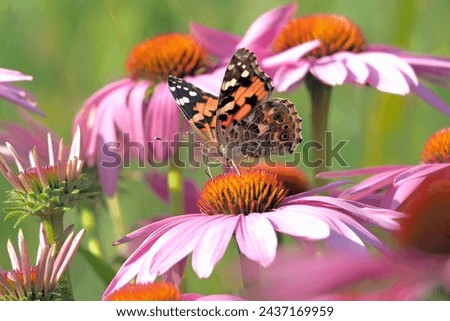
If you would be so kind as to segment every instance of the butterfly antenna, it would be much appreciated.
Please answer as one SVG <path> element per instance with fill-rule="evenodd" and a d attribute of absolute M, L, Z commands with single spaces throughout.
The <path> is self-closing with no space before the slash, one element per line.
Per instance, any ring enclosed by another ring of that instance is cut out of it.
<path fill-rule="evenodd" d="M 229 162 L 232 168 L 236 169 L 234 170 L 239 174 L 237 175 L 241 175 L 241 174 L 238 168 L 233 159 L 230 159 Z"/>
<path fill-rule="evenodd" d="M 211 179 L 213 178 L 210 167 L 209 166 L 207 162 L 206 164 L 205 173 L 207 174 L 210 179 Z"/>

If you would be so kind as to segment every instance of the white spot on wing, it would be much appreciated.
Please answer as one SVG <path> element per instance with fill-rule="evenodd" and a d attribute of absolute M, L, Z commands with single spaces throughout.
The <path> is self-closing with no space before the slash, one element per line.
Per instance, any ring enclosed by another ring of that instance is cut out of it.
<path fill-rule="evenodd" d="M 247 78 L 249 75 L 250 74 L 248 70 L 244 70 L 241 74 L 242 77 Z"/>
<path fill-rule="evenodd" d="M 171 86 L 169 87 L 170 91 L 173 91 L 171 92 L 175 91 L 176 88 L 174 86 Z"/>
<path fill-rule="evenodd" d="M 182 100 L 184 101 L 183 105 L 185 103 L 189 103 L 190 101 L 188 97 L 183 97 Z"/>
<path fill-rule="evenodd" d="M 224 83 L 223 82 L 222 89 L 223 90 L 229 89 L 228 88 L 236 85 L 237 80 L 238 79 L 235 78 L 231 79 L 231 80 Z"/>
<path fill-rule="evenodd" d="M 197 96 L 197 93 L 194 91 L 189 91 L 189 95 L 193 97 Z"/>

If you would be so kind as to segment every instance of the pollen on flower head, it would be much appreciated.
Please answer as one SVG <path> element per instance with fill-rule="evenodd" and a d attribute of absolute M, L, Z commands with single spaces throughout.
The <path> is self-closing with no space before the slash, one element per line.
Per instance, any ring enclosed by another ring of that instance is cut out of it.
<path fill-rule="evenodd" d="M 425 144 L 425 145 L 421 153 L 422 162 L 430 164 L 433 163 L 450 163 L 450 128 L 444 128 L 439 131 L 432 134 Z"/>
<path fill-rule="evenodd" d="M 197 42 L 191 36 L 177 33 L 170 33 L 159 35 L 140 43 L 134 47 L 129 55 L 126 65 L 127 68 L 133 78 L 143 78 L 153 80 L 161 80 L 166 79 L 170 74 L 179 77 L 196 74 L 206 67 L 208 55 L 207 51 Z"/>
<path fill-rule="evenodd" d="M 104 299 L 107 301 L 180 301 L 181 297 L 180 292 L 177 287 L 172 284 L 163 282 L 155 282 L 157 283 L 137 284 L 128 284 L 112 293 Z"/>
<path fill-rule="evenodd" d="M 276 175 L 267 171 L 259 169 L 251 169 L 247 170 L 242 170 L 241 174 L 233 173 L 226 173 L 218 176 L 206 183 L 203 189 L 198 202 L 198 206 L 203 213 L 211 215 L 218 214 L 245 214 L 266 212 L 278 206 L 287 193 L 286 189 L 278 179 Z"/>
<path fill-rule="evenodd" d="M 317 14 L 315 15 L 301 17 L 291 20 L 280 33 L 273 43 L 273 50 L 276 52 L 281 52 L 306 42 L 316 40 L 321 40 L 321 46 L 309 52 L 306 56 L 312 56 L 318 58 L 341 51 L 360 52 L 365 45 L 365 39 L 359 27 L 354 24 L 351 20 L 344 16 L 333 14 Z"/>

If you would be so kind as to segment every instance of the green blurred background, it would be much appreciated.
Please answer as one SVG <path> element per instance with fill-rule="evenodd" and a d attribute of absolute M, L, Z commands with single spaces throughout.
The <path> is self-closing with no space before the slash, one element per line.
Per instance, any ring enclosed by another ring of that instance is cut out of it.
<path fill-rule="evenodd" d="M 1 0 L 0 5 L 0 67 L 14 69 L 34 76 L 33 82 L 18 84 L 31 91 L 38 99 L 39 105 L 47 114 L 46 118 L 36 117 L 70 142 L 72 119 L 86 98 L 107 83 L 124 76 L 124 63 L 130 49 L 138 42 L 161 33 L 170 32 L 188 32 L 188 24 L 194 21 L 215 28 L 242 35 L 253 20 L 265 11 L 288 2 L 284 1 L 179 1 L 134 0 L 71 1 Z M 373 89 L 343 86 L 334 88 L 329 126 L 337 139 L 350 140 L 341 153 L 351 168 L 387 164 L 413 164 L 418 162 L 421 148 L 424 142 L 434 131 L 449 125 L 449 118 L 414 96 L 401 97 L 379 93 Z M 348 16 L 361 27 L 369 43 L 384 43 L 419 53 L 448 56 L 450 51 L 448 14 L 450 7 L 449 0 L 433 1 L 426 0 L 320 1 L 299 1 L 298 15 L 325 12 L 339 13 Z M 128 182 L 121 185 L 123 192 L 119 197 L 127 231 L 139 220 L 167 212 L 166 206 L 156 199 L 148 197 L 149 191 L 138 182 Z M 83 300 L 98 300 L 105 287 L 81 255 L 77 255 L 71 267 L 76 298 Z M 188 281 L 189 290 L 210 293 L 229 290 L 222 281 L 226 263 L 222 263 L 211 280 L 199 281 L 192 276 Z M 309 140 L 310 107 L 305 88 L 283 95 L 295 102 L 304 121 L 304 140 Z M 116 236 L 113 224 L 105 210 L 99 212 L 100 229 L 107 258 L 112 259 L 116 252 L 110 245 Z M 6 250 L 6 239 L 16 238 L 17 230 L 13 229 L 14 220 L 0 221 L 0 266 L 4 269 L 10 268 Z M 36 220 L 29 219 L 20 225 L 24 231 L 34 257 L 36 241 Z M 0 118 L 15 121 L 19 119 L 15 106 L 0 100 Z M 450 101 L 450 93 L 433 85 L 433 90 L 446 101 Z M 0 202 L 4 201 L 4 193 L 10 186 L 0 179 Z M 206 181 L 206 175 L 200 170 L 196 173 L 199 181 Z M 72 213 L 67 215 L 67 222 L 77 222 Z"/>

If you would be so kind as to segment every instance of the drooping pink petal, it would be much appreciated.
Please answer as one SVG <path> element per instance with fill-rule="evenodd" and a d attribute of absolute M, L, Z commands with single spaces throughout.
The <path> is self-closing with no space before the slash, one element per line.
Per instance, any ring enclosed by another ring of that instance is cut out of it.
<path fill-rule="evenodd" d="M 236 35 L 217 30 L 195 23 L 191 23 L 189 27 L 190 27 L 190 33 L 207 51 L 220 58 L 228 58 L 233 55 L 238 44 L 239 43 L 240 37 Z"/>
<path fill-rule="evenodd" d="M 385 53 L 368 52 L 366 53 L 359 53 L 359 58 L 364 60 L 369 69 L 369 76 L 367 80 L 367 83 L 381 91 L 394 94 L 404 95 L 410 92 L 412 88 L 418 85 L 419 83 L 413 69 L 404 61 L 394 55 Z"/>
<path fill-rule="evenodd" d="M 151 224 L 144 226 L 128 234 L 122 238 L 114 242 L 113 245 L 117 245 L 132 241 L 133 239 L 140 238 L 146 236 L 151 236 L 153 232 L 164 226 L 174 226 L 183 222 L 202 215 L 204 214 L 185 214 L 187 215 L 169 217 L 169 218 L 151 223 Z"/>
<path fill-rule="evenodd" d="M 142 243 L 128 258 L 123 264 L 101 297 L 103 298 L 107 297 L 111 293 L 129 283 L 130 280 L 137 276 L 144 280 L 154 281 L 157 275 L 151 274 L 149 264 L 145 265 L 148 256 L 147 254 L 157 240 L 167 231 L 179 224 L 183 223 L 188 215 L 184 215 L 166 219 L 170 222 L 161 221 L 153 223 L 134 232 L 128 235 L 119 241 L 124 241 L 132 239 L 134 237 L 142 237 L 144 232 L 148 231 L 149 235 Z M 192 214 L 194 217 L 199 215 Z"/>
<path fill-rule="evenodd" d="M 136 85 L 130 92 L 128 99 L 128 115 L 118 115 L 118 121 L 124 117 L 129 116 L 129 124 L 133 124 L 124 132 L 129 132 L 130 136 L 130 141 L 138 142 L 144 145 L 146 141 L 145 140 L 144 127 L 143 127 L 144 107 L 145 96 L 148 89 L 151 83 L 147 81 L 139 81 Z M 145 158 L 145 155 L 140 155 L 140 156 Z"/>
<path fill-rule="evenodd" d="M 427 176 L 436 172 L 450 168 L 450 164 L 446 163 L 442 163 L 438 164 L 427 164 L 416 166 L 404 171 L 395 178 L 394 185 L 398 186 L 398 185 L 406 183 L 404 181 L 411 179 L 421 178 Z"/>
<path fill-rule="evenodd" d="M 270 220 L 275 229 L 280 232 L 294 236 L 308 238 L 306 239 L 317 240 L 324 239 L 328 237 L 330 233 L 329 225 L 315 215 L 315 210 L 312 206 L 294 205 L 288 205 L 290 206 L 280 207 L 272 212 L 264 213 L 264 216 Z"/>
<path fill-rule="evenodd" d="M 151 97 L 146 115 L 145 114 L 144 126 L 147 130 L 146 137 L 148 141 L 153 142 L 152 148 L 149 152 L 149 158 L 155 161 L 159 161 L 167 159 L 172 149 L 169 143 L 175 140 L 175 135 L 180 131 L 180 112 L 168 88 L 167 81 L 161 81 L 155 88 Z"/>
<path fill-rule="evenodd" d="M 240 214 L 239 217 L 239 222 L 236 229 L 236 239 L 241 253 L 251 260 L 256 261 L 265 267 L 271 264 L 275 257 L 277 244 L 277 238 L 273 227 L 268 219 L 258 213 L 246 215 Z"/>
<path fill-rule="evenodd" d="M 303 197 L 317 195 L 322 193 L 331 191 L 338 187 L 352 183 L 351 181 L 336 181 L 304 192 L 297 194 L 285 197 L 282 202 L 280 206 L 291 204 L 298 204 L 298 202 L 302 200 Z"/>
<path fill-rule="evenodd" d="M 310 66 L 309 62 L 305 61 L 306 62 L 300 62 L 293 66 L 282 66 L 278 68 L 273 76 L 273 82 L 276 90 L 281 92 L 285 91 L 289 91 L 301 82 L 304 78 L 309 70 Z"/>
<path fill-rule="evenodd" d="M 193 251 L 193 250 L 205 231 L 215 225 L 218 218 L 217 216 L 211 216 L 203 215 L 176 226 L 162 235 L 154 244 L 153 246 L 147 254 L 148 258 L 154 257 L 153 258 L 150 268 L 150 272 L 159 275 L 167 271 L 172 266 Z"/>
<path fill-rule="evenodd" d="M 238 47 L 243 47 L 255 50 L 265 48 L 269 48 L 275 38 L 290 19 L 291 19 L 297 8 L 296 3 L 291 3 L 286 5 L 276 8 L 265 13 L 255 20 L 248 29 L 241 41 L 239 42 Z"/>
<path fill-rule="evenodd" d="M 338 197 L 353 200 L 357 200 L 375 192 L 381 189 L 388 187 L 392 184 L 393 179 L 400 173 L 405 170 L 403 168 L 397 169 L 387 170 L 378 174 L 374 175 L 346 190 Z"/>
<path fill-rule="evenodd" d="M 34 78 L 33 77 L 29 75 L 23 74 L 19 71 L 2 68 L 0 68 L 0 82 L 7 82 L 26 81 L 31 80 Z"/>
<path fill-rule="evenodd" d="M 86 152 L 83 155 L 83 159 L 87 160 L 89 166 L 93 166 L 95 162 L 95 147 L 97 144 L 96 132 L 98 132 L 98 128 L 94 128 L 96 118 L 98 114 L 101 114 L 102 110 L 99 111 L 101 102 L 109 95 L 113 93 L 117 90 L 124 87 L 129 88 L 134 84 L 133 80 L 127 78 L 112 83 L 99 90 L 90 97 L 84 104 L 78 114 L 77 114 L 73 123 L 73 132 L 75 132 L 77 126 L 80 126 L 82 134 L 82 145 Z M 89 146 L 93 146 L 94 150 L 88 150 Z"/>
<path fill-rule="evenodd" d="M 37 106 L 35 97 L 28 92 L 20 88 L 4 83 L 0 83 L 0 97 L 12 103 L 22 107 L 32 112 L 36 113 L 40 115 L 45 115 Z"/>
<path fill-rule="evenodd" d="M 398 169 L 403 169 L 409 165 L 395 165 L 393 166 L 380 166 L 363 168 L 348 170 L 341 171 L 323 172 L 317 175 L 318 178 L 337 178 L 348 177 L 368 175 L 372 175 L 380 173 L 386 171 Z"/>
<path fill-rule="evenodd" d="M 218 219 L 206 230 L 199 240 L 193 251 L 192 264 L 194 270 L 200 278 L 206 278 L 210 276 L 216 263 L 221 259 L 227 248 L 234 231 L 239 220 L 238 216 L 224 215 L 219 219 Z"/>
<path fill-rule="evenodd" d="M 110 197 L 114 195 L 116 190 L 119 174 L 122 164 L 123 159 L 121 158 L 119 149 L 116 147 L 118 143 L 114 125 L 111 121 L 104 121 L 102 125 L 102 131 L 97 142 L 98 144 L 97 163 L 99 179 L 104 193 Z M 109 119 L 108 115 L 114 113 L 112 107 L 110 110 L 104 112 L 104 117 Z M 104 153 L 107 149 L 108 153 Z M 119 160 L 121 162 L 115 162 Z"/>
<path fill-rule="evenodd" d="M 437 109 L 450 116 L 450 106 L 432 91 L 423 85 L 421 84 L 420 84 L 413 88 L 412 87 L 412 91 L 426 102 L 436 107 Z"/>
<path fill-rule="evenodd" d="M 305 54 L 318 47 L 321 43 L 318 39 L 313 41 L 309 41 L 288 49 L 279 53 L 271 55 L 270 57 L 265 58 L 261 60 L 261 66 L 265 69 L 263 70 L 289 65 L 295 65 Z"/>
<path fill-rule="evenodd" d="M 348 73 L 347 69 L 341 61 L 333 59 L 333 56 L 326 56 L 321 58 L 316 61 L 311 65 L 310 72 L 318 79 L 327 84 L 331 86 L 342 85 L 347 77 Z"/>

